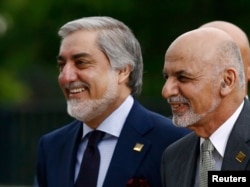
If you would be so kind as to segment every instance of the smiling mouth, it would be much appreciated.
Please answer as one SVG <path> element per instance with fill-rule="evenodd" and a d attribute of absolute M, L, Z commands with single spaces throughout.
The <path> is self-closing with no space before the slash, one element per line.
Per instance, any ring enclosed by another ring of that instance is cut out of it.
<path fill-rule="evenodd" d="M 87 89 L 84 88 L 76 88 L 72 89 L 69 89 L 69 93 L 71 94 L 75 94 L 83 92 Z"/>
<path fill-rule="evenodd" d="M 180 104 L 171 104 L 171 108 L 176 109 L 177 109 L 182 105 Z"/>
<path fill-rule="evenodd" d="M 186 109 L 187 105 L 186 103 L 169 103 L 173 112 L 177 113 L 181 113 Z"/>

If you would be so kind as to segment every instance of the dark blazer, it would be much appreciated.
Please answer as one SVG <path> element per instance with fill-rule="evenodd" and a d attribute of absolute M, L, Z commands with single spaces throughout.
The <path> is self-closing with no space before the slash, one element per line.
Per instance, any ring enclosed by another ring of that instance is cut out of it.
<path fill-rule="evenodd" d="M 147 179 L 151 187 L 161 187 L 160 167 L 161 157 L 163 152 L 166 147 L 189 132 L 184 128 L 179 128 L 174 126 L 169 119 L 148 110 L 135 101 L 133 106 L 127 118 L 119 138 L 109 167 L 104 182 L 103 187 L 125 187 L 128 181 L 133 178 Z M 71 123 L 42 137 L 39 142 L 37 164 L 37 178 L 40 187 L 74 187 L 74 175 L 76 159 L 76 154 L 79 140 L 81 137 L 82 122 L 76 120 Z M 139 153 L 133 150 L 136 142 L 145 145 Z"/>
<path fill-rule="evenodd" d="M 163 186 L 166 187 L 193 187 L 195 179 L 197 164 L 197 160 L 199 153 L 199 146 L 200 138 L 193 132 L 186 136 L 187 137 L 182 138 L 174 143 L 165 150 L 163 155 L 161 172 L 162 176 Z M 233 128 L 229 137 L 225 151 L 221 170 L 250 170 L 250 106 L 250 102 L 246 99 L 242 110 Z M 239 152 L 243 152 L 246 156 L 241 163 L 236 158 Z"/>

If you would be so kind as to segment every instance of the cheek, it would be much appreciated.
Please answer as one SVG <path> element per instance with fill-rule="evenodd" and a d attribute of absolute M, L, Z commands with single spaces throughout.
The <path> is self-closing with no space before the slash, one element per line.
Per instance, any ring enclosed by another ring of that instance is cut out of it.
<path fill-rule="evenodd" d="M 98 98 L 102 97 L 106 90 L 108 86 L 109 83 L 110 85 L 110 80 L 108 80 L 106 75 L 102 75 L 101 74 L 97 75 L 88 77 L 88 82 L 90 85 L 90 91 L 94 96 L 94 97 Z"/>
<path fill-rule="evenodd" d="M 207 112 L 211 109 L 218 98 L 218 95 L 216 94 L 216 90 L 212 90 L 207 89 L 203 90 L 200 90 L 192 95 L 192 98 L 191 105 L 193 105 L 194 111 L 199 114 L 205 113 Z"/>
<path fill-rule="evenodd" d="M 191 109 L 196 113 L 201 113 L 207 105 L 208 101 L 209 100 L 211 96 L 208 90 L 201 86 L 197 85 L 183 85 L 179 88 L 180 92 L 180 96 L 181 95 L 187 99 L 189 101 Z"/>

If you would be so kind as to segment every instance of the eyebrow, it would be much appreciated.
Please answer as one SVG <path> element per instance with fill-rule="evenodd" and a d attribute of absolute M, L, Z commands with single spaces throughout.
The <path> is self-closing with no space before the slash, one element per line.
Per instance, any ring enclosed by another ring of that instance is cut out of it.
<path fill-rule="evenodd" d="M 86 53 L 80 53 L 72 55 L 71 59 L 77 59 L 83 57 L 90 57 L 90 54 Z M 66 59 L 61 55 L 59 55 L 56 57 L 57 61 L 62 61 Z"/>

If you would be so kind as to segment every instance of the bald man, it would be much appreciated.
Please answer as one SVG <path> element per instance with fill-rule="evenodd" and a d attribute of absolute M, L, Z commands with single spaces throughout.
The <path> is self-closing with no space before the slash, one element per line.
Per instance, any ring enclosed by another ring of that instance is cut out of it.
<path fill-rule="evenodd" d="M 231 23 L 226 21 L 211 21 L 213 22 L 209 22 L 201 26 L 200 28 L 211 27 L 220 29 L 224 31 L 230 35 L 233 39 L 240 49 L 244 65 L 245 74 L 246 82 L 246 94 L 248 94 L 248 82 L 250 82 L 250 52 L 249 41 L 247 36 L 245 32 L 239 27 L 234 24 Z"/>
<path fill-rule="evenodd" d="M 249 113 L 250 109 L 250 102 L 245 97 L 245 82 L 244 69 L 239 49 L 231 37 L 225 32 L 219 29 L 213 28 L 200 28 L 183 34 L 176 39 L 168 48 L 165 55 L 165 61 L 163 71 L 166 80 L 162 90 L 162 95 L 168 102 L 171 107 L 173 116 L 172 120 L 176 126 L 181 126 L 192 130 L 193 132 L 173 144 L 166 149 L 162 158 L 162 179 L 164 187 L 198 187 L 200 182 L 199 177 L 200 164 L 204 164 L 200 158 L 200 150 L 204 141 L 211 142 L 213 149 L 211 153 L 213 157 L 212 161 L 213 170 L 250 170 L 250 117 Z"/>

